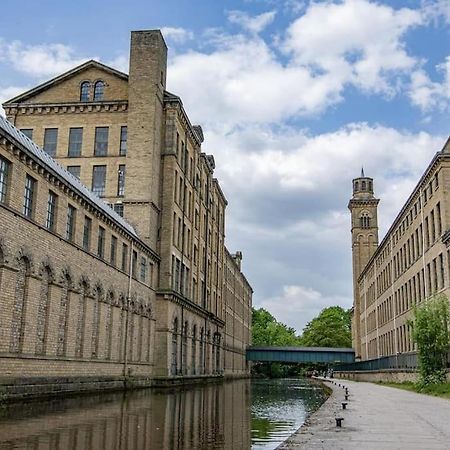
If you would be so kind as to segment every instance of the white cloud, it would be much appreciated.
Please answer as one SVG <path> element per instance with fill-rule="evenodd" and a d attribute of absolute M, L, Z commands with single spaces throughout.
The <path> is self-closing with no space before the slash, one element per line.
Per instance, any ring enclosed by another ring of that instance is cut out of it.
<path fill-rule="evenodd" d="M 306 65 L 327 72 L 332 72 L 338 77 L 368 90 L 391 93 L 394 87 L 390 82 L 389 75 L 401 73 L 414 67 L 417 61 L 406 52 L 402 39 L 408 30 L 423 23 L 420 11 L 405 8 L 396 10 L 388 6 L 363 0 L 345 0 L 339 3 L 313 3 L 301 17 L 288 27 L 285 49 L 293 54 L 297 64 Z"/>
<path fill-rule="evenodd" d="M 24 87 L 20 87 L 12 86 L 10 87 L 6 87 L 4 88 L 0 87 L 0 115 L 5 116 L 4 110 L 3 109 L 1 105 L 7 100 L 8 100 L 24 92 L 30 88 Z"/>
<path fill-rule="evenodd" d="M 448 108 L 450 97 L 450 56 L 447 56 L 444 62 L 440 64 L 436 67 L 438 73 L 440 73 L 442 80 L 438 82 L 436 81 L 432 81 L 427 73 L 422 69 L 418 69 L 412 73 L 409 94 L 412 103 L 420 108 L 425 112 L 437 107 L 442 110 Z"/>
<path fill-rule="evenodd" d="M 74 49 L 69 46 L 57 43 L 53 44 L 27 45 L 19 41 L 14 41 L 10 43 L 0 40 L 0 60 L 9 64 L 16 70 L 31 76 L 39 77 L 52 76 L 66 71 L 78 65 L 91 58 L 85 58 L 76 56 Z"/>
<path fill-rule="evenodd" d="M 177 44 L 181 44 L 194 38 L 194 34 L 192 31 L 179 27 L 162 27 L 161 31 L 165 39 L 173 42 Z"/>
<path fill-rule="evenodd" d="M 294 285 L 283 286 L 282 292 L 277 296 L 263 300 L 257 307 L 262 307 L 268 310 L 280 321 L 293 328 L 300 334 L 306 324 L 319 314 L 320 311 L 325 307 L 338 305 L 348 309 L 351 305 L 351 301 L 349 298 L 325 296 L 320 292 L 309 287 Z"/>
<path fill-rule="evenodd" d="M 311 3 L 304 13 L 289 26 L 286 35 L 276 38 L 280 45 L 274 46 L 255 33 L 232 35 L 214 32 L 210 37 L 208 51 L 192 51 L 177 55 L 172 58 L 168 75 L 169 88 L 181 96 L 194 121 L 204 120 L 206 116 L 226 125 L 249 123 L 276 122 L 290 117 L 314 115 L 341 101 L 346 87 L 352 85 L 364 91 L 392 96 L 408 81 L 410 73 L 420 65 L 420 61 L 407 52 L 403 40 L 406 32 L 423 21 L 420 11 L 403 8 L 398 10 L 366 0 L 345 0 L 339 3 Z M 231 19 L 257 31 L 264 24 L 250 25 L 252 18 L 242 13 L 236 14 Z M 278 51 L 281 47 L 286 54 L 285 60 L 280 59 Z"/>
<path fill-rule="evenodd" d="M 422 0 L 422 12 L 425 18 L 431 21 L 436 21 L 443 18 L 446 23 L 450 22 L 450 0 Z"/>
<path fill-rule="evenodd" d="M 262 31 L 271 23 L 272 23 L 276 15 L 276 11 L 272 11 L 266 12 L 256 16 L 252 16 L 242 11 L 234 10 L 228 12 L 228 20 L 232 23 L 238 24 L 243 28 L 252 33 L 258 34 Z"/>

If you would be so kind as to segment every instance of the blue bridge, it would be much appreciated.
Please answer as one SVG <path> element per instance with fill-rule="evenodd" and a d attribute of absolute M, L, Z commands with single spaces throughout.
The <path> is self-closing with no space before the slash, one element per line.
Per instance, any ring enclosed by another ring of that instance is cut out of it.
<path fill-rule="evenodd" d="M 337 348 L 315 347 L 248 347 L 246 351 L 246 357 L 248 361 L 259 362 L 275 362 L 298 363 L 324 363 L 328 364 L 341 363 L 351 363 L 355 361 L 355 351 L 351 348 Z"/>

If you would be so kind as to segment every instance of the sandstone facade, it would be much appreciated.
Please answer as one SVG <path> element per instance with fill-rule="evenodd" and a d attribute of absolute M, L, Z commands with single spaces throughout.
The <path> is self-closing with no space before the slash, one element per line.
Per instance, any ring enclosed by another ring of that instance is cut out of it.
<path fill-rule="evenodd" d="M 378 201 L 373 195 L 373 186 L 369 191 L 368 182 L 372 180 L 363 176 L 353 180 L 354 192 L 349 205 L 352 215 L 354 287 L 353 325 L 353 339 L 357 357 L 368 359 L 408 352 L 416 350 L 411 334 L 412 330 L 407 321 L 412 318 L 413 307 L 430 297 L 441 293 L 450 296 L 450 254 L 449 250 L 450 240 L 450 149 L 448 142 L 441 151 L 436 154 L 380 244 L 378 246 L 378 229 L 376 212 Z M 366 193 L 360 194 L 362 181 L 366 182 Z"/>
<path fill-rule="evenodd" d="M 215 162 L 213 157 L 202 152 L 203 133 L 200 127 L 191 125 L 180 98 L 165 90 L 167 50 L 160 31 L 132 32 L 129 76 L 94 61 L 90 61 L 5 103 L 8 120 L 46 151 L 40 150 L 6 121 L 2 121 L 0 154 L 8 168 L 4 198 L 0 200 L 0 232 L 1 334 L 2 374 L 18 378 L 24 370 L 31 376 L 130 376 L 140 380 L 180 379 L 208 376 L 241 376 L 249 374 L 244 351 L 250 339 L 252 289 L 240 269 L 242 254 L 230 255 L 225 246 L 225 213 L 227 201 L 214 174 Z M 26 190 L 32 178 L 33 212 L 25 211 Z M 68 171 L 48 171 L 56 161 Z M 86 238 L 87 216 L 90 236 Z M 52 213 L 54 224 L 47 226 Z"/>

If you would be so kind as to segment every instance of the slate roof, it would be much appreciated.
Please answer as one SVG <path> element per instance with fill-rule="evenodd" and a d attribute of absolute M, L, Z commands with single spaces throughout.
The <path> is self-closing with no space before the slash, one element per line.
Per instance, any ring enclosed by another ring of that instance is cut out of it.
<path fill-rule="evenodd" d="M 76 192 L 97 208 L 103 213 L 136 238 L 138 237 L 133 227 L 129 224 L 107 204 L 81 183 L 81 181 L 70 173 L 30 139 L 21 132 L 2 116 L 0 114 L 0 135 L 13 142 L 19 144 L 20 147 L 31 154 L 31 156 L 37 158 L 42 165 L 56 176 L 64 181 Z"/>

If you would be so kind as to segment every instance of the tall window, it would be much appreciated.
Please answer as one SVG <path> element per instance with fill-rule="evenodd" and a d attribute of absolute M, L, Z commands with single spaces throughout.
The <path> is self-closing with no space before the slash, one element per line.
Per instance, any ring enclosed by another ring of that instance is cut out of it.
<path fill-rule="evenodd" d="M 125 192 L 125 176 L 126 166 L 124 165 L 119 165 L 118 174 L 118 184 L 117 195 L 119 196 L 123 196 Z"/>
<path fill-rule="evenodd" d="M 104 258 L 105 248 L 105 230 L 103 227 L 99 226 L 98 233 L 98 249 L 97 253 L 99 257 L 103 259 Z"/>
<path fill-rule="evenodd" d="M 141 281 L 145 282 L 147 277 L 147 263 L 146 258 L 142 257 L 141 258 L 140 273 L 140 277 Z"/>
<path fill-rule="evenodd" d="M 67 171 L 77 178 L 79 179 L 80 178 L 80 174 L 81 166 L 68 166 L 67 169 Z"/>
<path fill-rule="evenodd" d="M 0 158 L 0 202 L 4 203 L 5 201 L 6 203 L 6 197 L 8 185 L 8 180 L 10 164 L 7 160 L 1 157 Z"/>
<path fill-rule="evenodd" d="M 33 135 L 33 129 L 20 129 L 21 132 L 30 139 L 32 139 Z"/>
<path fill-rule="evenodd" d="M 94 96 L 93 100 L 95 101 L 99 101 L 103 100 L 104 94 L 104 89 L 105 85 L 103 81 L 97 81 L 94 86 Z"/>
<path fill-rule="evenodd" d="M 120 155 L 122 155 L 122 156 L 127 154 L 127 126 L 123 126 L 121 127 L 120 140 Z"/>
<path fill-rule="evenodd" d="M 85 102 L 89 101 L 90 86 L 90 82 L 88 81 L 86 81 L 82 83 L 80 87 L 80 101 Z"/>
<path fill-rule="evenodd" d="M 127 264 L 128 248 L 127 244 L 124 243 L 122 247 L 122 256 L 121 265 L 121 269 L 123 272 L 127 272 Z"/>
<path fill-rule="evenodd" d="M 69 204 L 68 206 L 67 215 L 66 233 L 66 237 L 69 241 L 73 241 L 75 232 L 75 224 L 76 210 L 73 206 Z"/>
<path fill-rule="evenodd" d="M 106 179 L 106 165 L 103 165 L 99 166 L 94 166 L 93 168 L 92 185 L 92 191 L 96 194 L 100 196 L 104 195 Z"/>
<path fill-rule="evenodd" d="M 85 215 L 85 219 L 83 231 L 83 246 L 84 250 L 89 251 L 90 247 L 91 233 L 92 224 L 92 220 L 90 217 L 86 216 Z"/>
<path fill-rule="evenodd" d="M 46 128 L 44 134 L 44 149 L 50 156 L 55 157 L 56 155 L 57 143 L 58 133 L 58 129 L 56 128 Z"/>
<path fill-rule="evenodd" d="M 35 180 L 30 176 L 26 174 L 25 186 L 24 199 L 23 210 L 23 214 L 28 217 L 31 218 L 33 214 L 35 188 L 36 184 L 36 180 Z"/>
<path fill-rule="evenodd" d="M 70 128 L 69 133 L 69 134 L 68 157 L 76 157 L 81 156 L 82 147 L 83 133 L 83 128 Z"/>
<path fill-rule="evenodd" d="M 132 277 L 137 279 L 137 266 L 138 256 L 136 251 L 133 251 L 132 256 Z"/>
<path fill-rule="evenodd" d="M 55 228 L 56 214 L 56 210 L 57 196 L 53 191 L 49 191 L 47 206 L 47 211 L 46 226 L 48 229 L 53 231 Z"/>
<path fill-rule="evenodd" d="M 111 239 L 110 257 L 110 261 L 111 265 L 116 266 L 116 262 L 117 244 L 117 238 L 114 236 L 112 236 Z"/>
<path fill-rule="evenodd" d="M 107 127 L 96 127 L 95 134 L 94 156 L 107 156 L 108 144 L 109 128 Z"/>

